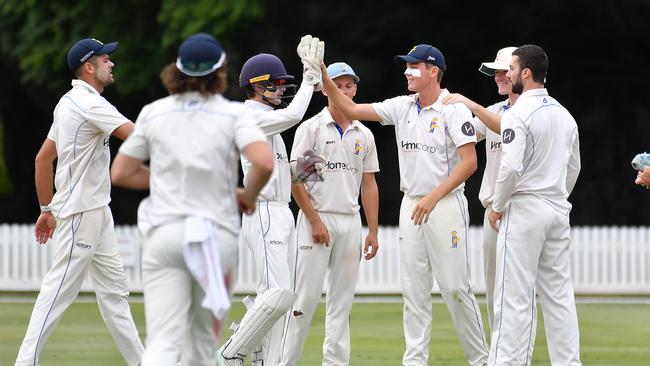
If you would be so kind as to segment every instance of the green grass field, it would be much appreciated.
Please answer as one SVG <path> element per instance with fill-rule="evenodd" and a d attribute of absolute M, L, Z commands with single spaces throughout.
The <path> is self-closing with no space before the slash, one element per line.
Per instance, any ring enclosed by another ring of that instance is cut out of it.
<path fill-rule="evenodd" d="M 628 304 L 578 304 L 580 325 L 582 360 L 585 365 L 633 365 L 650 365 L 650 305 Z M 77 365 L 112 366 L 125 364 L 102 322 L 96 303 L 76 303 L 66 313 L 47 344 L 41 358 L 41 364 L 49 366 L 72 366 Z M 356 303 L 351 314 L 352 348 L 351 365 L 400 365 L 404 346 L 401 317 L 402 310 L 400 303 Z M 449 316 L 443 304 L 434 304 L 433 310 L 434 320 L 429 365 L 466 365 L 465 361 Z M 28 303 L 0 303 L 0 322 L 2 329 L 0 336 L 0 365 L 12 365 L 26 328 L 32 306 Z M 300 365 L 320 365 L 324 326 L 324 307 L 321 303 L 315 315 Z M 534 365 L 549 365 L 541 313 L 534 356 Z M 143 338 L 145 334 L 143 303 L 133 303 L 132 310 L 136 323 Z M 230 315 L 231 319 L 241 319 L 244 305 L 237 303 Z"/>

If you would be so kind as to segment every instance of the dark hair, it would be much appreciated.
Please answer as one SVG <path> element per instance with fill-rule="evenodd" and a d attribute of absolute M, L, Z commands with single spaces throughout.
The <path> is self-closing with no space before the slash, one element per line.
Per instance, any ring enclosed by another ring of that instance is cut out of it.
<path fill-rule="evenodd" d="M 96 68 L 98 67 L 97 58 L 97 56 L 93 56 L 89 58 L 78 67 L 73 73 L 75 77 L 75 78 L 80 79 L 83 75 L 83 66 L 88 62 L 89 62 Z"/>
<path fill-rule="evenodd" d="M 194 77 L 183 74 L 177 67 L 175 63 L 171 63 L 164 67 L 160 74 L 160 78 L 164 87 L 165 87 L 170 95 L 187 92 L 196 91 L 205 96 L 224 93 L 228 89 L 227 76 L 227 62 L 213 73 L 200 77 Z"/>
<path fill-rule="evenodd" d="M 434 65 L 428 62 L 425 62 L 425 68 L 428 69 L 433 68 L 431 67 L 435 66 L 438 68 L 438 72 L 437 79 L 438 83 L 441 83 L 442 78 L 444 73 L 443 69 L 436 65 Z"/>
<path fill-rule="evenodd" d="M 544 84 L 548 68 L 548 59 L 547 55 L 543 49 L 536 45 L 524 45 L 517 48 L 512 54 L 514 56 L 518 56 L 521 69 L 527 68 L 531 70 L 533 81 Z"/>
<path fill-rule="evenodd" d="M 244 89 L 246 93 L 248 99 L 254 98 L 257 94 L 256 90 L 254 88 L 253 84 L 249 84 L 244 87 Z"/>

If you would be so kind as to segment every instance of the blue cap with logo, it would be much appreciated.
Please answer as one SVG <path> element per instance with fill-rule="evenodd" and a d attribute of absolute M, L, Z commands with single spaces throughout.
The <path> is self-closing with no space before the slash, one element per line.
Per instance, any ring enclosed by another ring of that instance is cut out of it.
<path fill-rule="evenodd" d="M 394 58 L 395 62 L 401 61 L 410 63 L 414 63 L 425 62 L 438 66 L 441 70 L 446 71 L 446 65 L 444 57 L 442 53 L 436 47 L 429 45 L 425 44 L 421 44 L 412 48 L 407 55 L 399 55 Z"/>
<path fill-rule="evenodd" d="M 69 51 L 67 57 L 67 62 L 70 70 L 74 72 L 78 68 L 91 57 L 94 56 L 113 53 L 118 47 L 118 42 L 115 42 L 104 44 L 96 39 L 90 38 L 79 40 Z"/>
<path fill-rule="evenodd" d="M 226 57 L 226 53 L 216 39 L 212 35 L 205 33 L 198 33 L 188 37 L 180 46 L 178 52 L 178 57 L 176 63 L 177 68 L 184 74 L 190 76 L 198 77 L 207 75 L 215 71 L 224 64 Z"/>
<path fill-rule="evenodd" d="M 349 65 L 343 62 L 337 62 L 330 64 L 327 68 L 327 72 L 329 76 L 332 80 L 338 77 L 343 76 L 351 76 L 357 84 L 360 80 L 360 79 Z"/>

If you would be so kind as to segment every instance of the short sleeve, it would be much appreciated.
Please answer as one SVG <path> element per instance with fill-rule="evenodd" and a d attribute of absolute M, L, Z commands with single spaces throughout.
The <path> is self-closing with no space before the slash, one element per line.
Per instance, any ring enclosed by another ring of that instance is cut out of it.
<path fill-rule="evenodd" d="M 135 128 L 132 134 L 124 141 L 120 147 L 119 152 L 134 158 L 145 161 L 150 159 L 150 149 L 148 137 L 146 135 L 146 122 L 144 117 L 146 114 L 147 107 L 145 106 L 140 113 L 136 121 Z"/>
<path fill-rule="evenodd" d="M 380 123 L 383 125 L 396 125 L 399 121 L 402 112 L 407 104 L 410 96 L 400 96 L 388 99 L 387 99 L 382 102 L 373 103 L 371 104 L 377 114 L 380 118 Z"/>
<path fill-rule="evenodd" d="M 472 122 L 473 117 L 469 109 L 461 104 L 458 103 L 453 105 L 453 109 L 447 119 L 447 123 L 449 134 L 455 146 L 459 147 L 468 143 L 476 143 L 476 130 Z"/>
<path fill-rule="evenodd" d="M 487 133 L 487 129 L 485 125 L 479 118 L 475 116 L 475 117 L 472 118 L 471 122 L 475 129 L 477 138 L 477 141 L 481 141 L 486 138 Z"/>
<path fill-rule="evenodd" d="M 379 166 L 376 147 L 374 136 L 369 130 L 365 131 L 367 144 L 366 152 L 364 157 L 363 164 L 363 173 L 372 173 L 380 171 Z"/>
<path fill-rule="evenodd" d="M 252 110 L 243 109 L 243 112 L 235 122 L 235 126 L 234 137 L 237 148 L 241 151 L 248 145 L 255 142 L 266 142 L 266 138 L 264 133 L 257 125 L 255 116 Z"/>
<path fill-rule="evenodd" d="M 131 121 L 123 115 L 111 104 L 104 98 L 100 96 L 96 99 L 95 103 L 86 110 L 84 116 L 88 121 L 91 124 L 101 131 L 106 134 L 112 134 L 114 130 L 123 124 Z"/>
<path fill-rule="evenodd" d="M 290 155 L 290 160 L 292 161 L 303 155 L 303 152 L 308 149 L 313 145 L 312 141 L 314 137 L 308 132 L 310 124 L 303 122 L 297 129 L 295 133 Z M 315 117 L 318 118 L 318 116 Z"/>

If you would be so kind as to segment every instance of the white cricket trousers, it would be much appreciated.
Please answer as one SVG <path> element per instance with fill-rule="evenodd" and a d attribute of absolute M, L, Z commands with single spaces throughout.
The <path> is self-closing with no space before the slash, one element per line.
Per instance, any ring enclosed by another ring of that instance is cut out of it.
<path fill-rule="evenodd" d="M 40 292 L 36 300 L 25 337 L 20 348 L 15 365 L 28 365 L 35 366 L 39 364 L 39 356 L 47 340 L 65 311 L 74 301 L 88 272 L 92 281 L 101 315 L 115 343 L 128 365 L 139 365 L 143 352 L 143 347 L 131 314 L 128 302 L 128 288 L 127 281 L 117 245 L 112 214 L 108 205 L 98 208 L 58 220 L 53 239 L 49 244 L 57 247 L 52 266 L 43 279 Z"/>
<path fill-rule="evenodd" d="M 486 287 L 486 302 L 489 325 L 491 330 L 493 329 L 494 311 L 494 289 L 496 266 L 496 254 L 497 232 L 491 226 L 488 220 L 489 209 L 486 209 L 484 214 L 483 227 L 483 253 L 484 275 Z"/>
<path fill-rule="evenodd" d="M 326 291 L 326 315 L 322 365 L 348 365 L 350 357 L 350 342 L 349 317 L 353 301 L 362 247 L 360 215 L 319 212 L 320 217 L 327 228 L 330 236 L 330 245 L 313 244 L 311 226 L 300 210 L 297 220 L 296 288 L 297 298 L 287 320 L 287 330 L 285 336 L 281 365 L 298 365 L 314 312 L 321 298 L 324 279 Z"/>
<path fill-rule="evenodd" d="M 242 215 L 242 232 L 240 239 L 250 250 L 253 256 L 258 278 L 256 291 L 258 296 L 271 288 L 281 288 L 293 291 L 292 277 L 295 252 L 295 229 L 294 218 L 287 202 L 271 201 L 259 201 L 254 215 Z M 279 363 L 286 317 L 282 316 L 262 340 L 261 355 L 252 354 L 253 361 L 263 360 L 264 366 L 275 366 Z"/>
<path fill-rule="evenodd" d="M 570 366 L 580 365 L 578 322 L 570 270 L 570 228 L 568 215 L 558 212 L 548 203 L 539 198 L 528 195 L 517 195 L 512 198 L 504 213 L 499 230 L 497 246 L 497 257 L 495 291 L 495 322 L 492 338 L 488 365 L 529 365 L 533 350 L 536 325 L 535 311 L 536 305 L 535 299 L 536 289 L 539 294 L 544 320 L 551 365 Z"/>
<path fill-rule="evenodd" d="M 419 198 L 404 196 L 401 204 L 399 224 L 399 235 L 401 278 L 404 302 L 403 319 L 406 348 L 403 358 L 403 364 L 407 366 L 424 366 L 428 364 L 429 346 L 432 322 L 432 299 L 431 295 L 434 277 L 438 284 L 443 298 L 446 303 L 467 359 L 470 365 L 484 365 L 487 360 L 487 349 L 480 310 L 471 287 L 468 258 L 467 236 L 468 222 L 467 202 L 463 193 L 455 190 L 440 200 L 430 215 L 428 222 L 422 225 L 415 225 L 411 219 L 411 213 Z"/>
<path fill-rule="evenodd" d="M 485 211 L 483 226 L 483 251 L 484 273 L 486 285 L 486 302 L 490 328 L 490 336 L 494 328 L 494 292 L 496 276 L 496 264 L 497 232 L 491 226 L 488 219 L 488 208 Z M 532 322 L 531 337 L 531 343 L 534 344 L 536 336 L 537 313 L 536 308 L 532 308 L 532 314 L 533 318 Z M 531 365 L 532 359 L 532 351 L 528 356 L 528 361 L 524 365 Z"/>
<path fill-rule="evenodd" d="M 143 245 L 142 264 L 145 315 L 147 332 L 146 347 L 142 362 L 142 366 L 174 366 L 180 361 L 179 365 L 214 366 L 218 342 L 218 334 L 222 325 L 215 321 L 211 311 L 200 305 L 205 294 L 186 266 L 183 254 L 183 244 L 185 224 L 185 219 L 160 226 L 151 230 Z M 236 271 L 238 254 L 237 236 L 225 230 L 219 230 L 218 235 L 219 255 L 227 286 L 231 290 Z"/>

